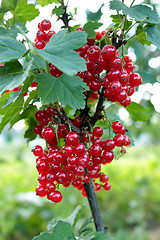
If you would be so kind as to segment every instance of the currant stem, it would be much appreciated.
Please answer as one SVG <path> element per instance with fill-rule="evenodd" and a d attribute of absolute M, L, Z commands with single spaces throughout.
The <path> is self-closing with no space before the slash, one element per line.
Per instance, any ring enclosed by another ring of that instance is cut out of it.
<path fill-rule="evenodd" d="M 85 183 L 84 186 L 87 197 L 89 204 L 92 215 L 94 222 L 97 233 L 99 231 L 104 231 L 104 228 L 101 215 L 97 200 L 95 193 L 93 184 L 91 180 L 90 181 L 89 183 Z"/>

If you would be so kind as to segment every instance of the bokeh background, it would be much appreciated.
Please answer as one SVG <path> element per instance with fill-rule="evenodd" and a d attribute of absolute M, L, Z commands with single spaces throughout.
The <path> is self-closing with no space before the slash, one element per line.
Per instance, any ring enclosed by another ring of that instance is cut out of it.
<path fill-rule="evenodd" d="M 117 118 L 123 121 L 132 136 L 132 140 L 134 144 L 123 157 L 113 161 L 110 165 L 104 167 L 104 171 L 109 175 L 112 189 L 108 192 L 101 190 L 97 195 L 103 219 L 105 225 L 109 227 L 109 230 L 117 240 L 160 240 L 160 131 L 160 51 L 154 46 L 144 46 L 138 43 L 136 37 L 126 47 L 126 51 L 132 58 L 138 72 L 142 75 L 143 83 L 133 97 L 134 101 L 150 108 L 152 113 L 150 120 L 142 122 L 133 120 L 125 109 L 114 106 L 109 110 L 109 115 L 112 119 Z M 79 191 L 71 187 L 68 189 L 62 189 L 63 196 L 63 201 L 56 205 L 44 199 L 41 199 L 35 195 L 35 190 L 38 175 L 35 165 L 35 159 L 31 151 L 34 146 L 40 143 L 45 144 L 38 139 L 27 144 L 23 137 L 25 129 L 23 122 L 18 122 L 8 133 L 8 127 L 5 128 L 0 137 L 0 240 L 27 240 L 31 239 L 42 231 L 46 231 L 49 221 L 56 219 L 63 219 L 70 215 L 77 205 L 82 205 L 88 201 L 80 195 Z M 111 22 L 109 15 L 108 1 L 77 1 L 70 0 L 69 5 L 70 12 L 77 6 L 77 15 L 75 19 L 78 23 L 82 22 L 82 26 L 87 20 L 87 13 L 96 12 L 102 6 L 101 10 L 103 14 L 100 20 L 104 23 L 103 30 L 106 29 Z M 51 5 L 43 8 L 39 6 L 41 13 L 34 21 L 26 23 L 29 30 L 30 30 L 28 35 L 33 41 L 36 33 L 38 22 L 46 18 L 51 20 L 56 31 L 61 26 L 56 21 L 54 16 L 50 17 L 50 13 Z M 160 12 L 160 3 L 158 0 L 150 1 L 142 1 L 136 0 L 135 4 L 143 3 L 150 4 Z M 87 205 L 81 215 L 81 221 L 91 215 Z M 9 12 L 5 17 L 9 19 Z M 131 1 L 125 3 L 129 5 Z"/>

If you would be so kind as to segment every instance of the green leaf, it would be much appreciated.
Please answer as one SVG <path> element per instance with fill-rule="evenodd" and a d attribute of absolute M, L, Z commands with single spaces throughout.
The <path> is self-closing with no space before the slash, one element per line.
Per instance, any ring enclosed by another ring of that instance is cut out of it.
<path fill-rule="evenodd" d="M 40 13 L 38 9 L 36 9 L 34 4 L 29 4 L 28 5 L 27 0 L 20 0 L 18 4 L 14 10 L 15 11 L 11 11 L 13 15 L 13 18 L 11 19 L 12 23 L 16 23 L 21 22 L 26 23 L 26 21 L 30 21 L 32 20 L 40 14 L 38 13 Z"/>
<path fill-rule="evenodd" d="M 29 95 L 29 96 L 24 104 L 24 108 L 25 108 L 29 105 L 30 101 L 36 97 L 37 97 L 38 93 L 38 91 L 36 90 L 34 90 L 30 92 Z"/>
<path fill-rule="evenodd" d="M 79 77 L 73 76 L 71 77 L 65 74 L 62 74 L 59 78 L 55 78 L 49 74 L 43 73 L 37 76 L 36 81 L 38 83 L 37 87 L 38 91 L 38 94 L 41 100 L 42 104 L 50 104 L 48 103 L 59 101 L 64 105 L 68 104 L 70 107 L 75 108 L 84 108 L 85 104 L 84 100 L 85 96 L 83 94 L 83 87 L 85 88 L 86 86 Z"/>
<path fill-rule="evenodd" d="M 29 118 L 31 119 L 27 119 L 25 122 L 28 127 L 24 134 L 24 138 L 27 139 L 27 142 L 31 141 L 35 139 L 37 135 L 35 134 L 33 130 L 35 125 L 37 124 L 37 121 L 33 118 Z"/>
<path fill-rule="evenodd" d="M 52 37 L 49 42 L 43 50 L 37 50 L 38 54 L 44 59 L 49 62 L 50 62 L 63 72 L 67 74 L 72 76 L 78 72 L 81 71 L 85 71 L 86 69 L 85 60 L 79 56 L 77 52 L 75 51 L 74 50 L 79 48 L 85 44 L 86 42 L 86 33 L 83 31 L 77 31 L 66 34 L 67 30 L 66 29 L 59 32 L 53 36 Z"/>
<path fill-rule="evenodd" d="M 70 223 L 74 228 L 79 218 L 81 212 L 84 208 L 86 205 L 86 204 L 82 205 L 78 205 L 70 216 L 65 219 L 64 220 L 64 221 Z"/>
<path fill-rule="evenodd" d="M 93 223 L 92 217 L 90 217 L 86 219 L 83 223 L 81 227 L 80 227 L 78 231 L 78 235 L 81 236 L 82 235 L 83 236 L 87 234 L 92 232 L 94 230 L 92 228 L 88 226 L 89 224 Z"/>
<path fill-rule="evenodd" d="M 156 27 L 155 25 L 151 26 L 146 26 L 145 31 L 146 29 L 147 35 L 147 37 L 148 41 L 152 42 L 159 50 L 160 48 L 160 32 Z"/>
<path fill-rule="evenodd" d="M 4 12 L 4 13 L 8 11 L 15 10 L 16 7 L 19 1 L 17 0 L 8 0 L 10 1 L 6 0 L 2 0 L 0 11 L 0 12 Z"/>
<path fill-rule="evenodd" d="M 87 17 L 87 21 L 92 20 L 92 21 L 96 21 L 100 20 L 100 19 L 102 15 L 102 11 L 101 10 L 104 5 L 104 2 L 99 9 L 98 8 L 97 12 L 91 12 L 91 11 L 87 9 L 86 12 Z"/>
<path fill-rule="evenodd" d="M 135 121 L 147 121 L 152 117 L 151 110 L 150 108 L 146 108 L 139 104 L 134 102 L 133 102 L 128 106 L 126 108 L 130 115 L 133 119 Z"/>
<path fill-rule="evenodd" d="M 132 6 L 131 8 L 127 7 L 124 3 L 119 0 L 114 0 L 110 1 L 110 9 L 118 11 L 118 12 L 122 10 L 122 11 L 125 15 L 129 15 L 132 19 L 133 18 L 138 21 L 143 21 L 149 23 L 158 23 L 159 21 L 159 17 L 157 11 L 148 6 L 139 4 L 139 5 Z"/>
<path fill-rule="evenodd" d="M 0 111 L 2 109 L 5 103 L 9 97 L 10 97 L 11 93 L 3 93 L 0 98 Z"/>
<path fill-rule="evenodd" d="M 1 60 L 0 60 L 1 62 L 5 62 L 21 58 L 25 53 L 26 52 L 26 48 L 25 48 L 24 44 L 23 44 L 15 39 L 14 39 L 10 37 L 0 37 L 0 46 Z"/>
<path fill-rule="evenodd" d="M 42 233 L 38 236 L 32 239 L 35 240 L 76 240 L 74 233 L 74 231 L 72 227 L 69 223 L 61 221 L 58 221 L 58 222 L 54 228 L 53 227 L 52 233 Z"/>
<path fill-rule="evenodd" d="M 5 37 L 9 37 L 16 38 L 18 33 L 19 33 L 19 32 L 15 25 L 13 25 L 10 30 L 7 29 L 3 27 L 0 27 L 0 34 L 1 38 L 2 36 Z M 17 25 L 21 26 L 21 27 L 24 31 L 28 31 L 27 30 L 24 24 L 22 23 L 18 23 Z"/>
<path fill-rule="evenodd" d="M 96 34 L 95 30 L 102 26 L 104 24 L 97 21 L 94 21 L 94 22 L 90 20 L 90 21 L 87 22 L 83 27 L 84 31 L 86 32 L 88 36 L 86 37 L 90 39 L 91 38 L 95 38 Z"/>
<path fill-rule="evenodd" d="M 10 129 L 19 119 L 19 115 L 23 107 L 24 98 L 22 94 L 17 98 L 17 100 L 6 107 L 0 110 L 0 114 L 3 115 L 2 121 L 0 125 L 0 132 L 2 131 L 5 126 L 9 123 L 10 123 Z"/>
<path fill-rule="evenodd" d="M 52 11 L 52 14 L 54 14 L 59 17 L 60 16 L 64 13 L 65 10 L 64 9 L 62 5 L 58 7 L 56 5 Z"/>
<path fill-rule="evenodd" d="M 14 61 L 14 62 L 7 63 L 2 67 L 0 67 L 0 95 L 6 90 L 11 90 L 16 87 L 23 83 L 26 79 L 28 77 L 30 68 L 31 68 L 32 62 L 34 60 L 31 60 L 28 64 L 28 66 L 26 70 L 24 71 L 21 65 L 18 61 Z"/>
<path fill-rule="evenodd" d="M 146 33 L 141 25 L 139 25 L 136 30 L 137 37 L 139 42 L 144 45 L 144 44 L 149 45 L 151 45 L 151 42 L 147 40 L 147 38 Z"/>
<path fill-rule="evenodd" d="M 100 232 L 95 232 L 94 235 L 94 237 L 89 240 L 114 240 L 116 239 L 112 237 L 109 233 L 105 234 L 103 233 L 105 232 L 99 231 Z"/>
<path fill-rule="evenodd" d="M 12 92 L 10 96 L 7 100 L 3 106 L 3 108 L 9 105 L 10 103 L 15 102 L 18 97 L 19 97 L 20 91 L 16 91 L 18 92 Z"/>
<path fill-rule="evenodd" d="M 54 2 L 55 3 L 59 3 L 59 1 L 57 0 L 38 0 L 38 4 L 39 4 L 43 7 L 49 4 L 52 4 Z"/>
<path fill-rule="evenodd" d="M 30 104 L 20 115 L 20 119 L 34 118 L 35 114 L 37 110 L 37 106 Z"/>
<path fill-rule="evenodd" d="M 118 27 L 119 25 L 123 20 L 123 15 L 121 14 L 117 15 L 111 15 L 110 17 L 112 18 L 112 22 L 116 23 L 115 24 L 114 27 Z M 124 26 L 124 30 L 128 30 L 131 25 L 132 25 L 132 21 L 130 21 L 126 18 L 125 17 Z"/>

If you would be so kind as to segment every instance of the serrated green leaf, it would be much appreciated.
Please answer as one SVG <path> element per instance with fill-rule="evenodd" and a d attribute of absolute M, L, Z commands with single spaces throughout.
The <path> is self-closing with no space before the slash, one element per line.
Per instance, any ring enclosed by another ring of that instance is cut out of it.
<path fill-rule="evenodd" d="M 87 35 L 84 31 L 77 31 L 66 34 L 67 30 L 66 29 L 59 32 L 53 36 L 52 37 L 49 42 L 44 49 L 40 50 L 37 50 L 38 54 L 44 59 L 49 62 L 50 62 L 63 72 L 71 76 L 75 74 L 80 71 L 85 71 L 86 67 L 85 60 L 79 56 L 77 52 L 75 51 L 74 50 L 79 48 L 85 44 Z"/>
<path fill-rule="evenodd" d="M 59 101 L 64 105 L 68 104 L 70 107 L 75 108 L 84 108 L 85 104 L 84 100 L 85 96 L 83 94 L 83 87 L 85 88 L 86 86 L 79 77 L 73 76 L 71 77 L 65 74 L 62 74 L 59 78 L 55 78 L 49 74 L 43 73 L 37 76 L 36 81 L 38 83 L 37 87 L 38 91 L 38 94 L 41 100 L 42 104 L 50 104 L 48 103 Z"/>
<path fill-rule="evenodd" d="M 32 105 L 30 105 L 25 109 L 24 110 L 20 115 L 20 119 L 33 118 L 34 118 L 35 114 L 37 110 L 37 106 L 30 104 Z"/>
<path fill-rule="evenodd" d="M 96 34 L 95 30 L 102 26 L 104 24 L 97 21 L 91 21 L 91 20 L 87 22 L 83 27 L 84 30 L 87 34 L 87 38 L 91 39 L 89 38 L 95 38 Z"/>
<path fill-rule="evenodd" d="M 74 227 L 76 224 L 79 218 L 81 212 L 84 208 L 86 205 L 86 204 L 82 205 L 78 205 L 70 216 L 65 219 L 64 220 L 64 221 L 69 223 Z"/>
<path fill-rule="evenodd" d="M 83 223 L 81 227 L 79 228 L 78 233 L 79 236 L 83 235 L 83 232 L 85 235 L 85 229 L 86 229 L 90 228 L 90 232 L 91 232 L 91 228 L 87 225 L 91 224 L 93 222 L 92 217 L 90 217 L 86 219 Z M 92 230 L 93 232 L 93 229 Z"/>
<path fill-rule="evenodd" d="M 2 0 L 0 11 L 0 12 L 4 12 L 4 13 L 8 11 L 15 10 L 16 7 L 19 1 L 20 0 L 8 0 L 10 1 L 6 0 Z"/>
<path fill-rule="evenodd" d="M 100 20 L 100 19 L 102 15 L 102 11 L 101 10 L 104 5 L 104 2 L 99 9 L 95 12 L 91 12 L 91 11 L 87 9 L 86 12 L 87 17 L 87 21 L 92 20 L 92 21 L 96 21 Z"/>
<path fill-rule="evenodd" d="M 31 60 L 28 64 L 27 69 L 24 71 L 21 65 L 18 61 L 14 61 L 14 62 L 7 63 L 2 67 L 0 67 L 0 95 L 6 90 L 11 90 L 16 87 L 23 83 L 26 79 L 28 77 L 30 68 L 31 68 L 32 62 L 34 60 Z"/>
<path fill-rule="evenodd" d="M 49 4 L 55 3 L 59 3 L 59 1 L 57 0 L 39 0 L 37 1 L 38 3 L 39 4 L 43 7 Z"/>
<path fill-rule="evenodd" d="M 152 42 L 159 50 L 160 48 L 160 32 L 156 27 L 155 25 L 151 26 L 146 26 L 145 31 L 146 29 L 147 35 L 147 37 L 148 41 Z"/>
<path fill-rule="evenodd" d="M 28 5 L 27 0 L 20 0 L 17 5 L 15 9 L 13 10 L 15 11 L 11 11 L 13 15 L 13 18 L 9 20 L 13 23 L 16 23 L 21 22 L 26 23 L 26 21 L 30 21 L 32 20 L 40 14 L 38 13 L 40 13 L 38 9 L 36 9 L 34 4 L 29 4 Z"/>
<path fill-rule="evenodd" d="M 20 91 L 16 91 L 18 92 L 12 92 L 10 96 L 7 100 L 3 106 L 3 108 L 9 105 L 10 103 L 15 102 L 18 97 L 19 97 Z"/>
<path fill-rule="evenodd" d="M 150 108 L 146 108 L 139 104 L 134 102 L 133 102 L 128 106 L 126 108 L 130 115 L 133 119 L 135 121 L 148 121 L 152 116 L 151 110 Z"/>
<path fill-rule="evenodd" d="M 76 240 L 74 233 L 74 231 L 72 227 L 69 223 L 61 221 L 58 221 L 58 222 L 54 228 L 53 227 L 52 233 L 42 233 L 38 236 L 33 238 L 33 240 Z"/>
<path fill-rule="evenodd" d="M 59 16 L 63 14 L 65 10 L 64 9 L 62 5 L 58 7 L 56 5 L 52 11 L 52 14 L 54 14 L 59 17 Z"/>
<path fill-rule="evenodd" d="M 146 32 L 144 32 L 143 27 L 140 25 L 139 25 L 136 30 L 137 37 L 139 42 L 144 45 L 144 44 L 149 45 L 151 45 L 151 42 L 147 40 Z"/>
<path fill-rule="evenodd" d="M 10 123 L 10 129 L 19 119 L 19 114 L 21 111 L 23 107 L 24 98 L 23 95 L 20 95 L 15 102 L 12 103 L 6 107 L 0 110 L 0 114 L 3 116 L 2 120 L 0 124 L 0 132 L 2 131 L 5 126 L 9 123 Z"/>
<path fill-rule="evenodd" d="M 112 22 L 116 23 L 115 24 L 114 27 L 118 27 L 123 20 L 123 15 L 121 14 L 117 15 L 111 15 L 110 17 L 112 18 Z M 131 25 L 132 25 L 132 21 L 130 21 L 126 18 L 125 17 L 124 26 L 124 30 L 128 30 Z"/>
<path fill-rule="evenodd" d="M 114 0 L 110 1 L 110 9 L 118 11 L 122 11 L 125 15 L 129 15 L 132 19 L 133 18 L 138 21 L 143 21 L 149 23 L 157 23 L 159 22 L 159 18 L 158 14 L 156 10 L 151 8 L 151 7 L 144 5 L 141 4 L 130 7 L 130 8 L 125 5 L 124 3 L 119 0 Z"/>
<path fill-rule="evenodd" d="M 10 37 L 0 37 L 0 46 L 1 60 L 0 60 L 1 62 L 5 62 L 21 58 L 25 53 L 26 52 L 26 48 L 25 48 L 24 44 L 23 44 L 15 39 L 14 39 Z"/>
<path fill-rule="evenodd" d="M 3 27 L 0 27 L 0 36 L 3 37 L 1 36 L 5 37 L 9 37 L 16 38 L 19 31 L 18 30 L 15 26 L 14 24 L 9 30 Z M 22 23 L 18 23 L 19 27 L 20 25 L 24 31 L 28 31 L 27 30 L 24 24 Z"/>

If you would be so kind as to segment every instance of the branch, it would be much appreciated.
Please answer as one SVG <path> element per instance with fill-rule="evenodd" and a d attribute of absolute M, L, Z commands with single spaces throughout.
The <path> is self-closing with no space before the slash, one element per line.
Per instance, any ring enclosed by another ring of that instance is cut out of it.
<path fill-rule="evenodd" d="M 91 118 L 91 125 L 94 126 L 94 125 L 99 118 L 100 120 L 103 116 L 102 113 L 103 107 L 103 103 L 105 98 L 103 94 L 103 92 L 104 88 L 102 88 L 99 98 L 99 99 L 96 109 L 94 116 Z"/>
<path fill-rule="evenodd" d="M 93 218 L 95 226 L 97 232 L 100 231 L 104 231 L 104 228 L 101 215 L 100 212 L 100 211 L 97 200 L 95 193 L 93 184 L 91 180 L 90 181 L 89 183 L 85 183 L 84 186 L 87 197 L 91 211 Z"/>

